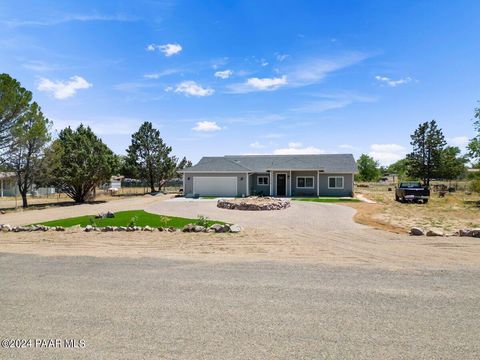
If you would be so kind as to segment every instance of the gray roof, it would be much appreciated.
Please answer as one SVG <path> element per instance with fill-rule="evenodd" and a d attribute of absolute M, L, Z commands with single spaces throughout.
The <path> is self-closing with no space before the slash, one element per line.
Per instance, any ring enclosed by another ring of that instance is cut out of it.
<path fill-rule="evenodd" d="M 357 173 L 356 163 L 352 154 L 320 154 L 318 155 L 229 155 L 221 157 L 203 157 L 195 166 L 182 170 L 185 172 L 213 172 L 217 171 L 234 172 L 265 172 L 269 170 L 322 170 L 329 173 Z"/>

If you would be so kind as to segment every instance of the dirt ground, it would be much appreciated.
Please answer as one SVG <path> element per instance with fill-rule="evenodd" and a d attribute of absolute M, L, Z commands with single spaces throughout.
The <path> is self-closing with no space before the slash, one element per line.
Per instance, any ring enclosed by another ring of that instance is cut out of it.
<path fill-rule="evenodd" d="M 253 261 L 257 260 L 284 261 L 341 266 L 356 266 L 392 269 L 423 269 L 478 268 L 480 264 L 480 241 L 474 238 L 446 237 L 441 238 L 415 237 L 378 230 L 352 222 L 355 210 L 342 205 L 296 202 L 287 210 L 254 212 L 220 209 L 216 207 L 216 200 L 179 201 L 160 196 L 142 196 L 99 204 L 88 204 L 65 208 L 52 208 L 0 215 L 0 223 L 23 224 L 89 214 L 111 210 L 141 209 L 165 215 L 193 217 L 199 213 L 214 219 L 240 223 L 245 229 L 239 234 L 204 234 L 149 232 L 133 233 L 87 233 L 79 231 L 67 232 L 0 233 L 0 252 L 32 254 L 51 256 L 65 255 L 111 257 L 159 257 L 177 259 L 197 259 L 207 261 Z M 363 204 L 373 209 L 381 205 Z"/>
<path fill-rule="evenodd" d="M 354 203 L 347 204 L 358 211 L 354 218 L 359 223 L 390 231 L 401 233 L 408 231 L 414 226 L 426 229 L 433 228 L 440 229 L 447 233 L 452 233 L 460 229 L 471 228 L 480 228 L 480 195 L 468 194 L 463 191 L 448 193 L 443 198 L 436 192 L 432 192 L 430 200 L 427 204 L 401 203 L 394 200 L 394 185 L 368 184 L 368 188 L 356 187 L 355 193 L 376 202 L 376 204 Z M 388 191 L 389 187 L 393 191 Z"/>

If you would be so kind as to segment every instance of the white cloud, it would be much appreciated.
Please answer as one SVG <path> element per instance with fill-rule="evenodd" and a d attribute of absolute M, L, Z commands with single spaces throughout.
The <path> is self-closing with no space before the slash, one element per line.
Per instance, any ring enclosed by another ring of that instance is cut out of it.
<path fill-rule="evenodd" d="M 459 137 L 455 137 L 447 139 L 449 143 L 455 146 L 460 147 L 465 147 L 469 142 L 469 138 L 466 136 L 457 136 Z"/>
<path fill-rule="evenodd" d="M 324 154 L 325 150 L 317 148 L 313 146 L 302 147 L 304 145 L 300 142 L 291 142 L 288 144 L 288 148 L 283 148 L 275 149 L 273 152 L 274 155 L 290 155 L 311 154 Z"/>
<path fill-rule="evenodd" d="M 147 51 L 151 51 L 152 52 L 157 50 L 161 52 L 167 57 L 180 53 L 182 50 L 182 46 L 179 44 L 174 44 L 168 43 L 170 44 L 159 45 L 153 44 L 149 44 L 146 48 Z"/>
<path fill-rule="evenodd" d="M 65 99 L 71 97 L 75 95 L 77 90 L 90 88 L 93 85 L 82 77 L 78 76 L 73 76 L 67 81 L 53 81 L 49 79 L 45 78 L 40 78 L 37 89 L 40 91 L 51 92 L 56 99 Z"/>
<path fill-rule="evenodd" d="M 256 141 L 256 142 L 250 144 L 250 147 L 258 149 L 265 148 L 266 146 L 266 145 L 259 143 L 261 142 Z"/>
<path fill-rule="evenodd" d="M 212 132 L 221 130 L 221 127 L 214 121 L 200 121 L 196 123 L 195 127 L 192 128 L 192 130 L 199 132 Z"/>
<path fill-rule="evenodd" d="M 223 79 L 227 79 L 234 74 L 232 70 L 225 70 L 223 71 L 218 71 L 214 73 L 214 76 Z"/>
<path fill-rule="evenodd" d="M 402 79 L 394 80 L 388 77 L 384 76 L 378 76 L 378 75 L 374 77 L 376 80 L 381 82 L 385 84 L 390 87 L 395 87 L 399 85 L 406 84 L 413 81 L 413 79 L 409 77 L 403 78 Z"/>
<path fill-rule="evenodd" d="M 277 61 L 282 62 L 287 59 L 290 55 L 286 54 L 276 53 L 276 59 Z"/>
<path fill-rule="evenodd" d="M 291 109 L 293 111 L 305 113 L 318 113 L 323 112 L 329 110 L 342 108 L 350 105 L 356 103 L 375 102 L 378 98 L 369 96 L 364 96 L 353 94 L 346 93 L 342 94 L 320 94 L 315 96 L 323 99 L 317 100 L 309 101 L 302 105 L 298 107 Z"/>
<path fill-rule="evenodd" d="M 230 88 L 232 93 L 245 93 L 255 91 L 270 91 L 275 90 L 287 84 L 287 78 L 284 74 L 282 77 L 270 78 L 258 78 L 256 77 L 247 79 L 245 83 L 231 85 Z"/>
<path fill-rule="evenodd" d="M 188 96 L 200 96 L 200 97 L 213 95 L 214 91 L 214 90 L 210 88 L 205 88 L 193 81 L 184 81 L 177 85 L 175 89 L 175 92 L 184 94 Z"/>
<path fill-rule="evenodd" d="M 144 74 L 144 78 L 151 79 L 157 79 L 170 75 L 176 74 L 182 72 L 182 70 L 173 68 L 174 69 L 167 69 L 159 72 Z"/>
<path fill-rule="evenodd" d="M 371 150 L 369 155 L 379 162 L 382 165 L 388 165 L 393 163 L 405 157 L 407 152 L 405 147 L 401 145 L 395 144 L 373 144 L 370 146 Z"/>
<path fill-rule="evenodd" d="M 268 66 L 269 64 L 265 59 L 262 59 L 260 60 L 261 66 L 265 67 L 263 66 Z"/>

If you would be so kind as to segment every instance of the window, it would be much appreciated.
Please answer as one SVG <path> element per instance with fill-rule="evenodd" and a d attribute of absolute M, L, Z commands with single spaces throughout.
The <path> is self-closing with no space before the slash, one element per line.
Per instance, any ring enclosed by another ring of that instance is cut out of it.
<path fill-rule="evenodd" d="M 344 177 L 342 176 L 331 176 L 333 177 L 328 177 L 328 188 L 331 189 L 343 189 L 344 187 Z"/>
<path fill-rule="evenodd" d="M 269 185 L 269 177 L 267 176 L 261 176 L 257 177 L 257 185 Z"/>
<path fill-rule="evenodd" d="M 311 177 L 297 177 L 297 188 L 306 189 L 313 189 L 314 187 L 314 178 L 313 176 Z"/>

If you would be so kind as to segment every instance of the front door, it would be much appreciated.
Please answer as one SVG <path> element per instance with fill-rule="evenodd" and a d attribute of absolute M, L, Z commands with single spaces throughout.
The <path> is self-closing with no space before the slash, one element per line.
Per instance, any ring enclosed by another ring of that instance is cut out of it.
<path fill-rule="evenodd" d="M 286 174 L 277 174 L 277 179 L 276 183 L 277 187 L 277 196 L 286 196 L 286 184 L 287 186 L 286 178 Z"/>

